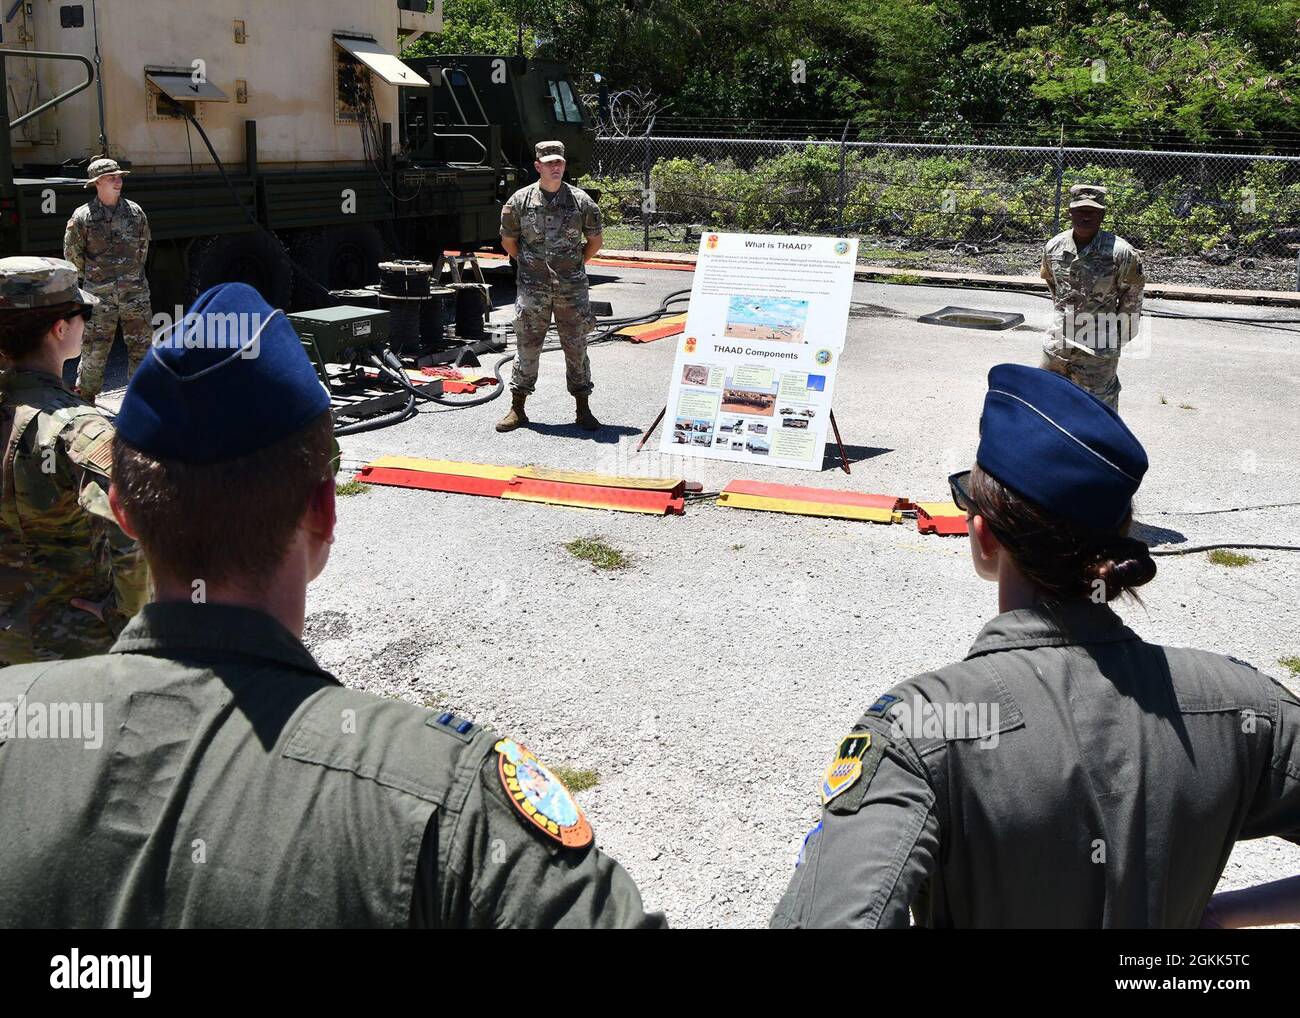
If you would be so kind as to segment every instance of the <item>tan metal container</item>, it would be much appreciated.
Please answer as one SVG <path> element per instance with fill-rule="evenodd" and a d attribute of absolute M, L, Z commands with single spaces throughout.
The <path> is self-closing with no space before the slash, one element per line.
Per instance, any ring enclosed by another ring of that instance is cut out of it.
<path fill-rule="evenodd" d="M 404 41 L 442 29 L 441 0 L 427 13 L 402 9 L 395 0 L 98 0 L 72 4 L 52 0 L 18 4 L 11 21 L 2 25 L 12 119 L 84 80 L 84 68 L 70 61 L 24 60 L 11 54 L 23 50 L 79 53 L 94 61 L 97 35 L 101 82 L 14 130 L 14 161 L 53 164 L 83 160 L 102 153 L 132 162 L 135 170 L 211 167 L 212 161 L 194 130 L 159 97 L 166 92 L 186 100 L 224 163 L 239 164 L 245 156 L 244 121 L 256 120 L 259 163 L 264 167 L 323 166 L 361 162 L 365 157 L 362 136 L 364 118 L 348 100 L 357 76 L 369 81 L 374 103 L 371 121 L 397 123 L 398 85 L 423 81 L 394 59 Z M 99 91 L 102 87 L 106 149 L 100 146 Z M 75 8 L 81 8 L 81 27 L 62 24 L 77 19 Z"/>

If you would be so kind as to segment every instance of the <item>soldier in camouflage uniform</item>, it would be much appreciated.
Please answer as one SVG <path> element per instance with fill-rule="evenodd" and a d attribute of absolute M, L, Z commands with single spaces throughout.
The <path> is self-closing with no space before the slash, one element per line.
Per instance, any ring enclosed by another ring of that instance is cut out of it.
<path fill-rule="evenodd" d="M 564 182 L 564 145 L 556 140 L 536 145 L 538 181 L 515 192 L 503 207 L 501 221 L 502 244 L 507 253 L 517 259 L 517 291 L 515 326 L 517 354 L 511 383 L 513 407 L 496 428 L 508 432 L 527 422 L 524 403 L 535 387 L 544 338 L 553 315 L 566 361 L 567 386 L 577 403 L 577 423 L 587 431 L 601 427 L 589 408 L 589 393 L 593 390 L 586 338 L 595 323 L 588 304 L 588 282 L 584 265 L 601 247 L 602 222 L 599 206 L 582 190 Z"/>
<path fill-rule="evenodd" d="M 76 269 L 64 260 L 18 256 L 0 260 L 0 349 L 8 364 L 0 374 L 0 588 L 0 665 L 89 655 L 105 651 L 145 599 L 147 568 L 135 544 L 118 526 L 108 502 L 113 428 L 103 415 L 62 385 L 62 364 L 78 354 L 85 325 L 98 298 L 78 288 Z"/>
<path fill-rule="evenodd" d="M 128 382 L 148 351 L 151 339 L 151 298 L 144 271 L 151 238 L 147 217 L 139 205 L 121 196 L 124 172 L 113 159 L 101 158 L 89 164 L 87 186 L 96 188 L 97 196 L 74 212 L 67 225 L 64 240 L 64 257 L 76 266 L 86 289 L 100 299 L 87 332 L 77 382 L 81 395 L 93 405 L 102 388 L 105 367 L 120 323 L 128 357 Z"/>
<path fill-rule="evenodd" d="M 1104 187 L 1084 184 L 1072 186 L 1069 212 L 1073 227 L 1047 241 L 1040 273 L 1052 293 L 1054 308 L 1053 324 L 1045 338 L 1042 368 L 1062 374 L 1116 410 L 1121 387 L 1116 372 L 1121 349 L 1138 331 L 1145 281 L 1139 252 L 1117 235 L 1100 229 L 1107 193 Z"/>

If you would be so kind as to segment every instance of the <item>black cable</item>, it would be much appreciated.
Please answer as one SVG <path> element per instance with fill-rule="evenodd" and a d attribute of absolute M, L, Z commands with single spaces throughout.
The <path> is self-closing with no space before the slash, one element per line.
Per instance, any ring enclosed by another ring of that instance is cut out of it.
<path fill-rule="evenodd" d="M 1182 555 L 1219 549 L 1244 549 L 1259 550 L 1300 551 L 1300 546 L 1294 545 L 1285 545 L 1238 543 L 1218 543 L 1191 547 L 1163 550 L 1152 549 L 1149 553 L 1153 556 L 1167 556 Z"/>
<path fill-rule="evenodd" d="M 505 383 L 494 387 L 487 394 L 464 400 L 450 400 L 441 395 L 422 392 L 415 387 L 405 373 L 405 369 L 391 350 L 384 349 L 381 360 L 372 356 L 372 360 L 381 371 L 386 373 L 387 377 L 409 391 L 412 397 L 422 402 L 432 402 L 455 409 L 481 405 L 500 397 Z M 501 363 L 513 356 L 509 355 Z"/>
<path fill-rule="evenodd" d="M 335 426 L 333 433 L 336 437 L 355 434 L 375 430 L 403 422 L 418 413 L 413 396 L 408 396 L 407 402 L 401 410 L 350 424 Z"/>
<path fill-rule="evenodd" d="M 1191 516 L 1208 515 L 1291 507 L 1300 506 L 1300 502 L 1287 502 L 1283 503 L 1267 504 L 1255 506 L 1242 506 L 1211 510 L 1181 512 L 1175 511 L 1156 511 L 1148 515 L 1179 516 Z"/>

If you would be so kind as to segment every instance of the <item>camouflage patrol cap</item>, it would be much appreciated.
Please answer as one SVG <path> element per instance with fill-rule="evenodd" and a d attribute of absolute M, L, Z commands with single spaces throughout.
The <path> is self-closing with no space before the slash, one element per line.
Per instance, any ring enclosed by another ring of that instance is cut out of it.
<path fill-rule="evenodd" d="M 84 186 L 88 188 L 93 187 L 98 178 L 111 174 L 129 174 L 131 170 L 123 170 L 115 159 L 103 157 L 94 160 L 90 163 L 87 170 L 88 178 Z"/>
<path fill-rule="evenodd" d="M 1099 185 L 1083 184 L 1077 184 L 1070 187 L 1071 198 L 1069 208 L 1089 207 L 1104 210 L 1106 205 L 1107 188 Z"/>
<path fill-rule="evenodd" d="M 79 288 L 77 268 L 70 262 L 58 258 L 26 256 L 0 258 L 0 310 L 15 310 L 48 307 L 68 303 L 77 303 L 87 306 L 99 305 L 99 298 Z"/>
<path fill-rule="evenodd" d="M 563 143 L 558 141 L 546 141 L 536 144 L 535 149 L 536 159 L 541 162 L 548 162 L 565 159 L 565 151 Z"/>

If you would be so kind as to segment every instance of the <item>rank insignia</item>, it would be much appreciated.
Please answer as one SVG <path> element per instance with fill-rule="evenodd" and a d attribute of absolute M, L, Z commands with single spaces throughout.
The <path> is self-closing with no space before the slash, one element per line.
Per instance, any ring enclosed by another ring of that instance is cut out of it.
<path fill-rule="evenodd" d="M 871 733 L 866 731 L 855 731 L 846 736 L 840 743 L 836 758 L 829 764 L 824 775 L 821 790 L 823 806 L 848 789 L 861 777 L 863 768 L 862 759 L 870 747 L 872 738 Z"/>
<path fill-rule="evenodd" d="M 498 754 L 498 767 L 503 787 L 508 797 L 528 825 L 567 847 L 580 848 L 592 843 L 593 834 L 590 824 L 563 783 L 526 748 L 510 739 L 501 739 L 493 747 Z"/>
<path fill-rule="evenodd" d="M 866 712 L 868 716 L 883 717 L 888 710 L 895 704 L 900 702 L 901 698 L 895 695 L 889 694 L 882 694 Z"/>

